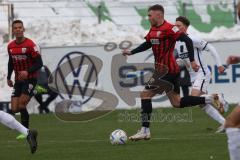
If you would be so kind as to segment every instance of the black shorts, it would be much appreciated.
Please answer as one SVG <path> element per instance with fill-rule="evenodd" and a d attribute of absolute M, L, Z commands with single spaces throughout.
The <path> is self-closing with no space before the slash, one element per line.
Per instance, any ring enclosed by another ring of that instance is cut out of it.
<path fill-rule="evenodd" d="M 145 89 L 149 90 L 154 89 L 155 89 L 159 88 L 159 90 L 164 91 L 166 94 L 170 92 L 170 91 L 174 91 L 175 93 L 180 94 L 180 86 L 179 79 L 180 75 L 179 73 L 173 74 L 167 73 L 169 74 L 164 75 L 164 76 L 160 74 L 155 72 L 148 82 L 147 83 L 145 87 Z"/>
<path fill-rule="evenodd" d="M 12 97 L 20 97 L 21 94 L 23 94 L 27 95 L 31 97 L 34 95 L 34 89 L 37 82 L 37 80 L 35 79 L 30 79 L 28 80 L 20 81 L 16 81 L 13 88 Z"/>

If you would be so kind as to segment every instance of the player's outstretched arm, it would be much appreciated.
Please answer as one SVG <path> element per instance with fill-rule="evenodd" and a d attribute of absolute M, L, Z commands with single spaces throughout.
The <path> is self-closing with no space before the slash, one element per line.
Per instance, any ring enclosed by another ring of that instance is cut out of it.
<path fill-rule="evenodd" d="M 128 50 L 123 50 L 122 53 L 124 56 L 133 55 L 134 54 L 148 50 L 150 47 L 151 49 L 152 44 L 151 46 L 151 42 L 148 42 L 146 41 L 140 45 L 136 48 L 130 51 Z"/>
<path fill-rule="evenodd" d="M 227 63 L 227 65 L 233 64 L 240 63 L 240 56 L 236 56 L 232 55 L 230 56 L 229 56 L 226 63 Z"/>
<path fill-rule="evenodd" d="M 215 46 L 214 48 L 211 44 L 207 43 L 206 48 L 207 51 L 211 51 L 210 52 L 218 67 L 218 71 L 219 73 L 223 73 L 225 70 L 225 68 L 222 64 L 221 59 L 219 55 L 219 54 L 215 48 Z"/>

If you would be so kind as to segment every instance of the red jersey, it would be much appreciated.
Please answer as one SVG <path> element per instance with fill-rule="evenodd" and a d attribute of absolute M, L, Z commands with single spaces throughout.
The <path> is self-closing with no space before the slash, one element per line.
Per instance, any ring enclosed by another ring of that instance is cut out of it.
<path fill-rule="evenodd" d="M 22 43 L 18 44 L 17 45 L 16 40 L 11 41 L 8 45 L 8 53 L 12 60 L 13 69 L 15 73 L 15 80 L 19 80 L 18 75 L 20 74 L 17 72 L 22 71 L 27 71 L 33 65 L 34 59 L 35 58 L 40 55 L 37 45 L 31 40 L 27 38 L 25 38 L 25 39 Z M 37 72 L 32 72 L 28 74 L 28 79 L 37 78 Z"/>
<path fill-rule="evenodd" d="M 149 32 L 145 38 L 147 42 L 151 42 L 152 46 L 152 50 L 154 55 L 155 61 L 155 69 L 161 71 L 161 69 L 168 68 L 168 73 L 179 73 L 180 71 L 178 64 L 177 64 L 173 53 L 176 41 L 177 38 L 182 34 L 176 26 L 167 22 L 168 21 L 164 21 L 164 22 L 161 26 L 155 27 L 151 27 L 150 31 Z"/>

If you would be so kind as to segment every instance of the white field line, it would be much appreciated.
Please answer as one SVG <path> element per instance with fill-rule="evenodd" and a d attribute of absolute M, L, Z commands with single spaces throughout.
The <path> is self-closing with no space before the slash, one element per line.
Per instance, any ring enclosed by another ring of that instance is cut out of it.
<path fill-rule="evenodd" d="M 217 134 L 212 133 L 214 134 L 197 134 L 189 136 L 189 135 L 185 137 L 152 137 L 151 140 L 145 142 L 156 141 L 167 140 L 171 141 L 178 140 L 196 140 L 213 139 L 218 139 L 223 137 L 215 136 L 213 136 Z M 39 144 L 40 146 L 44 145 L 55 144 L 59 144 L 84 143 L 97 143 L 102 142 L 106 142 L 110 141 L 106 138 L 107 139 L 95 139 L 89 140 L 85 139 L 67 140 L 48 140 L 50 141 L 44 140 L 39 140 Z M 9 140 L 6 142 L 2 141 L 0 142 L 0 146 L 6 145 L 4 146 L 10 148 L 18 146 L 22 146 L 23 145 L 16 141 L 18 140 Z M 23 144 L 27 144 L 23 139 Z M 136 142 L 130 142 L 133 143 L 138 143 Z M 223 133 L 222 135 L 224 135 Z M 110 143 L 109 144 L 110 146 Z"/>

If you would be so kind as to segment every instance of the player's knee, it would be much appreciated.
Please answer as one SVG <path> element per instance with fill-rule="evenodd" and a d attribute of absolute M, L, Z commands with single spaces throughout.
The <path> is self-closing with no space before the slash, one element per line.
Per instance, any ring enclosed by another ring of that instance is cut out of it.
<path fill-rule="evenodd" d="M 19 112 L 18 108 L 16 107 L 12 107 L 11 109 L 13 113 L 15 113 Z"/>
<path fill-rule="evenodd" d="M 172 106 L 175 108 L 180 108 L 180 99 L 174 98 L 176 99 L 172 99 L 171 102 Z"/>
<path fill-rule="evenodd" d="M 144 99 L 145 95 L 144 92 L 141 92 L 140 94 L 140 98 L 143 99 Z"/>
<path fill-rule="evenodd" d="M 11 110 L 15 113 L 19 112 L 19 110 L 17 104 L 12 104 L 11 106 Z"/>
<path fill-rule="evenodd" d="M 172 106 L 175 108 L 180 108 L 180 104 L 178 103 L 172 103 Z"/>
<path fill-rule="evenodd" d="M 180 98 L 176 98 L 172 101 L 171 102 L 173 106 L 173 107 L 178 108 L 180 108 L 181 104 L 180 106 L 181 102 L 180 104 Z"/>
<path fill-rule="evenodd" d="M 20 109 L 24 109 L 27 105 L 29 101 L 28 101 L 24 99 L 22 100 L 20 100 L 19 103 L 19 107 Z"/>
<path fill-rule="evenodd" d="M 143 92 L 140 93 L 140 98 L 143 99 L 147 99 L 151 98 L 149 94 L 143 91 Z"/>
<path fill-rule="evenodd" d="M 231 124 L 229 121 L 229 120 L 226 119 L 224 126 L 225 124 L 225 128 L 231 128 L 232 125 Z"/>
<path fill-rule="evenodd" d="M 25 104 L 27 103 L 20 103 L 19 106 L 19 110 L 25 109 L 27 105 Z"/>
<path fill-rule="evenodd" d="M 226 128 L 235 128 L 236 126 L 232 119 L 228 117 L 227 117 L 225 121 L 225 125 L 224 123 L 225 127 Z"/>

